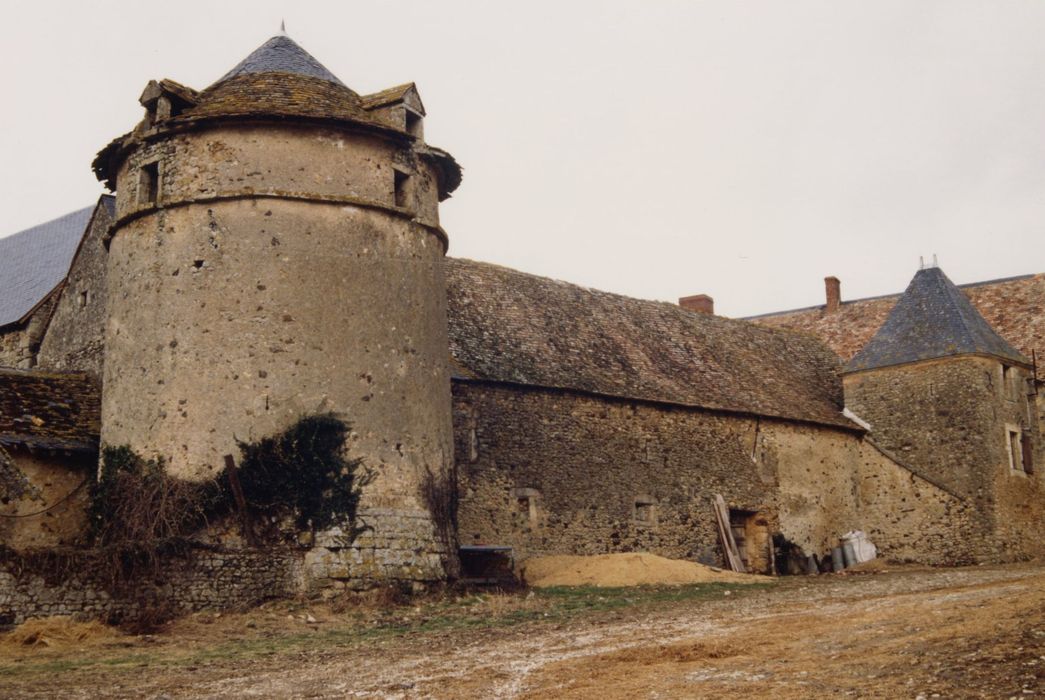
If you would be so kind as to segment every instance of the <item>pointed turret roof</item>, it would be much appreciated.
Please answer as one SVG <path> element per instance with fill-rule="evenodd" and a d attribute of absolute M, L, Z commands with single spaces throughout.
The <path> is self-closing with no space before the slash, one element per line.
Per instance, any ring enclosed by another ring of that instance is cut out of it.
<path fill-rule="evenodd" d="M 381 113 L 381 109 L 400 100 L 423 115 L 424 109 L 413 83 L 370 96 L 366 102 L 312 56 L 283 32 L 265 42 L 214 84 L 199 92 L 168 80 L 151 82 L 141 98 L 147 110 L 165 94 L 172 103 L 169 116 L 149 115 L 132 131 L 115 139 L 99 152 L 92 165 L 96 176 L 112 190 L 116 188 L 116 175 L 126 155 L 145 139 L 154 139 L 170 131 L 202 128 L 220 121 L 283 120 L 327 124 L 375 133 L 415 145 L 418 154 L 436 164 L 439 174 L 439 198 L 444 200 L 461 182 L 461 168 L 448 153 L 426 144 L 402 124 Z"/>
<path fill-rule="evenodd" d="M 318 78 L 344 86 L 340 80 L 317 60 L 289 37 L 281 33 L 268 40 L 222 77 L 217 84 L 241 75 L 261 73 L 288 73 Z"/>
<path fill-rule="evenodd" d="M 924 360 L 967 354 L 992 355 L 1011 362 L 1030 365 L 1029 361 L 994 331 L 962 292 L 951 282 L 939 267 L 931 267 L 918 271 L 882 326 L 869 342 L 846 366 L 845 371 L 850 372 L 872 369 Z"/>

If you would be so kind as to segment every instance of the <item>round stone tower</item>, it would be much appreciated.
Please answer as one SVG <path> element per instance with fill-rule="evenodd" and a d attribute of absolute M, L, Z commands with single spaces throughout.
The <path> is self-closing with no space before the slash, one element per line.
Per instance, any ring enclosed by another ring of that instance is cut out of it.
<path fill-rule="evenodd" d="M 333 545 L 312 563 L 353 579 L 433 579 L 442 576 L 439 539 L 419 488 L 427 473 L 439 478 L 451 467 L 452 447 L 444 256 L 448 242 L 438 220 L 438 204 L 460 183 L 460 169 L 448 154 L 423 143 L 423 105 L 412 83 L 364 97 L 356 94 L 284 34 L 269 40 L 215 84 L 199 92 L 168 80 L 150 82 L 140 99 L 147 115 L 134 131 L 113 141 L 95 160 L 95 172 L 117 195 L 116 221 L 109 236 L 109 307 L 103 389 L 102 442 L 164 458 L 172 475 L 203 480 L 223 469 L 225 455 L 238 456 L 237 443 L 275 434 L 305 415 L 333 412 L 353 425 L 351 449 L 376 475 L 364 492 L 360 515 L 372 531 L 345 553 Z"/>

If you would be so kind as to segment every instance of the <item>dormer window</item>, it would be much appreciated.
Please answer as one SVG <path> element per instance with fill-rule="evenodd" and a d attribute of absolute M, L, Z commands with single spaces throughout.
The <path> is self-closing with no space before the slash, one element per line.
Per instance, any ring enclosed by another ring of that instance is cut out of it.
<path fill-rule="evenodd" d="M 142 165 L 139 170 L 139 175 L 137 197 L 139 205 L 152 205 L 157 203 L 159 194 L 159 179 L 160 175 L 158 162 L 153 162 Z"/>
<path fill-rule="evenodd" d="M 145 124 L 150 127 L 180 114 L 187 108 L 196 104 L 198 93 L 192 89 L 167 79 L 159 81 L 150 81 L 144 90 L 139 100 L 142 105 L 146 110 Z"/>

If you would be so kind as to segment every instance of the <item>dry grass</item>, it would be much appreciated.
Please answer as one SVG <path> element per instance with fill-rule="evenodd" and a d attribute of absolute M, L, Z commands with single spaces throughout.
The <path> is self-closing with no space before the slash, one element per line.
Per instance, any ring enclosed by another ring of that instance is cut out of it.
<path fill-rule="evenodd" d="M 44 649 L 65 649 L 88 646 L 111 641 L 120 637 L 121 633 L 116 629 L 97 621 L 81 622 L 75 621 L 68 617 L 52 617 L 50 618 L 29 620 L 7 633 L 0 636 L 0 650 L 10 653 Z"/>

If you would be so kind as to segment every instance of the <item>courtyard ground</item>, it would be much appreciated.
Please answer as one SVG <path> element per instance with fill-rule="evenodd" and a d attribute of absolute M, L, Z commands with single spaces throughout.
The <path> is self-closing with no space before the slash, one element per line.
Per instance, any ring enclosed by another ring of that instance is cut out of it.
<path fill-rule="evenodd" d="M 811 698 L 815 697 L 946 698 L 1025 698 L 1045 695 L 1045 563 L 935 570 L 908 568 L 863 574 L 789 578 L 749 586 L 721 583 L 670 588 L 614 589 L 553 589 L 504 595 L 440 595 L 418 600 L 352 602 L 312 607 L 302 602 L 274 602 L 243 614 L 196 614 L 152 635 L 118 635 L 106 629 L 88 630 L 79 642 L 42 630 L 32 646 L 13 636 L 0 637 L 0 697 L 87 697 L 530 698 Z"/>

